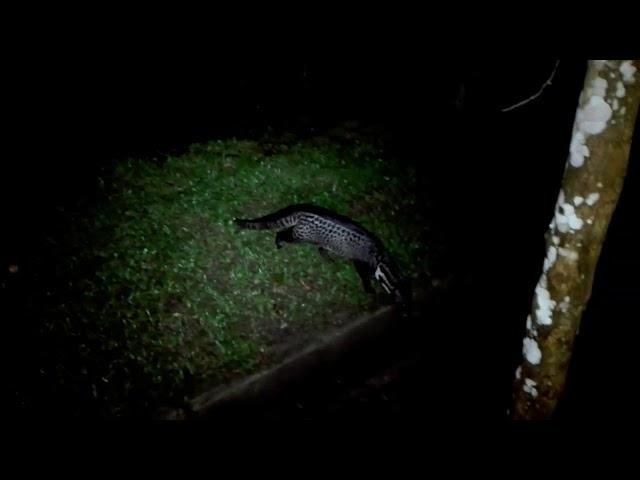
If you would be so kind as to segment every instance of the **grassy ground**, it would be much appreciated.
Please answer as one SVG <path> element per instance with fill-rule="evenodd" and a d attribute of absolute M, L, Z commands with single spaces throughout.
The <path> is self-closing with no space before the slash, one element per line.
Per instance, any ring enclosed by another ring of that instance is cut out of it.
<path fill-rule="evenodd" d="M 331 142 L 327 137 L 301 142 L 287 141 L 270 144 L 231 140 L 193 146 L 187 154 L 160 162 L 133 160 L 119 163 L 101 181 L 101 201 L 94 211 L 74 220 L 68 241 L 67 263 L 59 266 L 58 278 L 69 279 L 46 315 L 43 332 L 55 340 L 52 353 L 41 373 L 57 389 L 62 389 L 92 414 L 117 415 L 144 414 L 159 404 L 178 403 L 206 385 L 221 384 L 274 363 L 286 353 L 281 346 L 295 339 L 302 343 L 313 333 L 338 325 L 375 308 L 377 299 L 366 296 L 351 263 L 323 258 L 311 245 L 288 245 L 276 251 L 273 231 L 240 231 L 230 222 L 234 217 L 253 218 L 294 203 L 315 203 L 354 218 L 379 236 L 414 280 L 425 276 L 428 268 L 424 221 L 416 216 L 414 205 L 417 186 L 413 170 L 390 165 L 376 146 L 353 139 L 348 144 Z"/>

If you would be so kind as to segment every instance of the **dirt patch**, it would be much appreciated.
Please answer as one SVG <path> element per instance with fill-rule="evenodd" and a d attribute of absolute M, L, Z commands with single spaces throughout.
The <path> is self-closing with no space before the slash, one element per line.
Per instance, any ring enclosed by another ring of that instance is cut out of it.
<path fill-rule="evenodd" d="M 257 334 L 265 347 L 263 354 L 263 361 L 268 364 L 277 363 L 310 344 L 317 336 L 334 328 L 342 327 L 355 320 L 364 312 L 350 311 L 344 309 L 340 310 L 336 305 L 336 308 L 330 308 L 325 318 L 315 318 L 313 322 L 299 322 L 295 324 L 289 324 L 283 321 L 279 324 L 275 323 L 264 325 L 257 329 Z"/>

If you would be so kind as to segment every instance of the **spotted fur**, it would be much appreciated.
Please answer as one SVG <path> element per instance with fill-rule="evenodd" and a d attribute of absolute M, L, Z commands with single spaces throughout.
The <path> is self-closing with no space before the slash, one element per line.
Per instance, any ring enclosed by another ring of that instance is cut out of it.
<path fill-rule="evenodd" d="M 277 248 L 282 248 L 284 243 L 306 243 L 318 246 L 321 253 L 330 252 L 336 256 L 352 261 L 361 278 L 365 291 L 372 292 L 370 280 L 374 279 L 388 294 L 392 295 L 397 303 L 407 305 L 411 296 L 411 290 L 408 280 L 402 274 L 381 241 L 372 233 L 351 219 L 324 208 L 313 205 L 300 204 L 289 206 L 273 213 L 256 219 L 235 219 L 234 222 L 241 228 L 258 230 L 273 229 L 278 230 L 275 241 Z"/>

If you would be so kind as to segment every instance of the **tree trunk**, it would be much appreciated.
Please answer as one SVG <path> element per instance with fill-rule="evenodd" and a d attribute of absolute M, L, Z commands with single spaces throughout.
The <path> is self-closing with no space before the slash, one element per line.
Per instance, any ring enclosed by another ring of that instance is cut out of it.
<path fill-rule="evenodd" d="M 515 374 L 513 419 L 551 419 L 564 388 L 575 336 L 584 310 L 590 297 L 596 266 L 609 224 L 623 185 L 640 97 L 640 61 L 601 61 L 590 61 L 576 114 L 568 159 L 554 214 L 546 236 L 546 254 L 540 279 L 535 289 L 532 310 L 526 321 L 526 335 L 523 342 L 523 359 Z"/>

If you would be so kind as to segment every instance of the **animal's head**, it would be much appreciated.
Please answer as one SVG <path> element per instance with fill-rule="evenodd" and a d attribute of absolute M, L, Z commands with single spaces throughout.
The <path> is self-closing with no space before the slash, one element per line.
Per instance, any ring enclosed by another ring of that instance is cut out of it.
<path fill-rule="evenodd" d="M 412 293 L 410 280 L 402 274 L 396 264 L 391 258 L 389 254 L 385 253 L 378 260 L 374 273 L 374 277 L 386 292 L 393 297 L 396 304 L 398 304 L 403 308 L 409 308 L 412 298 Z"/>

